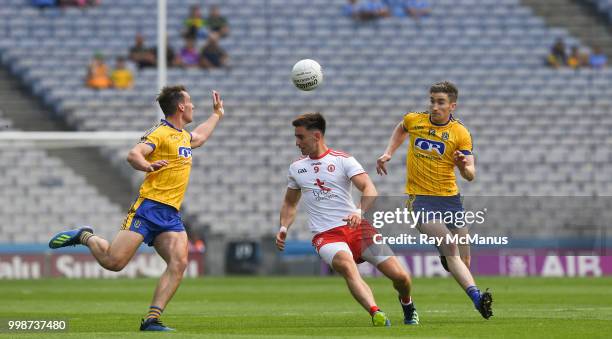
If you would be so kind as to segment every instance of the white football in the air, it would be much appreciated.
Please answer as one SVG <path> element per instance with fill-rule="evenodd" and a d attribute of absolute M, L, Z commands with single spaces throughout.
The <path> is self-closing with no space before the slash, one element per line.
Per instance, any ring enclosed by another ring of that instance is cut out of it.
<path fill-rule="evenodd" d="M 317 61 L 309 59 L 304 59 L 299 61 L 293 66 L 292 73 L 292 80 L 295 86 L 299 89 L 305 91 L 309 91 L 313 90 L 319 86 L 323 81 L 323 75 L 321 67 Z"/>

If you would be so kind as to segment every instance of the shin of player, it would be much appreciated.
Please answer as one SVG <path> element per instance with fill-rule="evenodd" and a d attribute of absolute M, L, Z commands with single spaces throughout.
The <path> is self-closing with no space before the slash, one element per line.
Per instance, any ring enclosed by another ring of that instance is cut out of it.
<path fill-rule="evenodd" d="M 164 87 L 157 99 L 166 118 L 145 133 L 140 142 L 129 152 L 127 160 L 134 169 L 145 172 L 146 176 L 140 188 L 139 196 L 131 207 L 119 232 L 111 243 L 99 236 L 94 234 L 92 228 L 86 227 L 59 233 L 52 238 L 49 244 L 51 248 L 56 248 L 80 244 L 86 245 L 102 267 L 114 271 L 120 271 L 125 267 L 134 255 L 142 242 L 154 247 L 157 252 L 167 264 L 167 268 L 161 275 L 146 317 L 139 328 L 144 331 L 168 331 L 172 329 L 163 325 L 159 319 L 161 314 L 179 286 L 187 265 L 188 243 L 186 232 L 179 212 L 188 184 L 192 161 L 192 149 L 202 146 L 209 137 L 224 114 L 223 103 L 218 93 L 213 90 L 213 114 L 190 133 L 182 128 L 193 120 L 194 105 L 188 92 L 183 86 Z"/>
<path fill-rule="evenodd" d="M 385 152 L 377 161 L 377 172 L 381 175 L 387 175 L 386 164 L 405 139 L 409 137 L 408 153 L 406 162 L 407 172 L 406 194 L 409 194 L 409 207 L 416 211 L 451 213 L 462 212 L 463 208 L 454 172 L 455 166 L 459 171 L 461 176 L 468 181 L 474 180 L 476 174 L 471 136 L 466 127 L 452 116 L 457 104 L 458 90 L 451 82 L 442 82 L 430 86 L 430 112 L 411 112 L 406 114 L 401 122 L 395 127 Z M 486 319 L 492 316 L 492 295 L 487 291 L 482 293 L 477 287 L 470 271 L 469 246 L 450 243 L 439 247 L 442 263 L 468 295 L 479 312 Z M 457 234 L 461 237 L 467 236 L 467 227 L 462 223 L 445 224 L 440 221 L 428 221 L 419 225 L 419 231 L 432 237 L 441 237 L 448 240 L 447 235 Z"/>
<path fill-rule="evenodd" d="M 360 262 L 367 261 L 374 265 L 386 276 L 391 279 L 400 299 L 404 313 L 406 324 L 418 324 L 418 317 L 410 296 L 411 288 L 411 278 L 388 249 L 379 249 L 374 245 L 372 239 L 377 232 L 362 216 L 362 210 L 369 209 L 378 193 L 368 175 L 354 157 L 346 153 L 328 148 L 324 142 L 325 121 L 320 113 L 308 113 L 299 116 L 294 121 L 296 145 L 304 156 L 290 165 L 288 177 L 288 186 L 280 215 L 280 228 L 275 242 L 279 250 L 284 250 L 287 231 L 294 220 L 299 200 L 303 196 L 309 216 L 309 227 L 313 234 L 313 245 L 322 259 L 344 278 L 351 294 L 362 307 L 370 313 L 374 326 L 389 326 L 390 322 L 386 316 L 377 306 L 370 288 L 361 277 L 357 267 Z M 354 205 L 350 192 L 352 184 L 362 193 L 360 209 Z"/>

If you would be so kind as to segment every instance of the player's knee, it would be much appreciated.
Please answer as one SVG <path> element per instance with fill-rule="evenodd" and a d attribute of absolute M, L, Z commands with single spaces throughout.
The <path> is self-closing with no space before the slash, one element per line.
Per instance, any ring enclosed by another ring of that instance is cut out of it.
<path fill-rule="evenodd" d="M 116 272 L 120 272 L 124 267 L 124 266 L 116 264 L 111 264 L 106 267 L 106 268 L 111 271 Z"/>
<path fill-rule="evenodd" d="M 406 272 L 405 272 L 401 270 L 395 272 L 390 276 L 389 277 L 392 281 L 395 287 L 396 286 L 411 286 L 411 280 L 410 275 Z"/>
<path fill-rule="evenodd" d="M 410 286 L 411 284 L 411 280 L 410 275 L 406 272 L 402 272 L 400 273 L 399 273 L 394 281 L 397 285 L 398 284 L 405 286 Z"/>
<path fill-rule="evenodd" d="M 411 279 L 409 273 L 399 266 L 401 265 L 390 262 L 385 261 L 384 263 L 378 266 L 379 270 L 386 276 L 396 285 L 408 285 L 411 283 Z"/>
<path fill-rule="evenodd" d="M 177 258 L 171 261 L 168 265 L 168 269 L 173 272 L 178 274 L 182 274 L 186 269 L 188 262 L 187 257 L 183 257 L 181 258 Z"/>
<path fill-rule="evenodd" d="M 127 261 L 112 258 L 103 266 L 107 269 L 111 271 L 118 272 L 122 270 L 127 265 Z"/>
<path fill-rule="evenodd" d="M 354 265 L 355 265 L 352 257 L 346 252 L 340 251 L 333 257 L 332 265 L 335 271 L 344 276 L 350 273 Z"/>

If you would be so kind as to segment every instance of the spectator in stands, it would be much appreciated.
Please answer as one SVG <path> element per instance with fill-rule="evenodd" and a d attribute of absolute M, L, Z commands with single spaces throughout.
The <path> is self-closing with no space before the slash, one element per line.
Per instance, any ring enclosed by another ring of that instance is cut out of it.
<path fill-rule="evenodd" d="M 93 59 L 88 68 L 87 79 L 86 83 L 88 87 L 95 89 L 104 89 L 108 88 L 112 86 L 112 82 L 109 76 L 108 68 L 104 61 L 104 57 L 100 54 L 96 54 Z"/>
<path fill-rule="evenodd" d="M 590 55 L 588 59 L 588 63 L 591 68 L 596 69 L 602 69 L 606 67 L 607 61 L 607 57 L 599 46 L 595 46 L 593 51 Z"/>
<path fill-rule="evenodd" d="M 218 33 L 220 38 L 226 37 L 229 33 L 229 24 L 227 18 L 221 15 L 219 7 L 216 5 L 212 5 L 209 10 L 210 10 L 209 16 L 206 20 L 207 28 L 208 26 L 209 31 Z"/>
<path fill-rule="evenodd" d="M 53 7 L 57 5 L 56 0 L 32 0 L 32 5 L 40 8 L 49 7 Z"/>
<path fill-rule="evenodd" d="M 583 67 L 587 65 L 588 63 L 587 57 L 582 53 L 580 51 L 578 46 L 572 46 L 570 54 L 567 60 L 567 64 L 570 68 L 574 69 L 578 69 Z"/>
<path fill-rule="evenodd" d="M 125 57 L 117 57 L 116 62 L 115 68 L 111 75 L 111 79 L 114 87 L 118 89 L 130 89 L 133 85 L 133 77 L 132 73 L 126 66 L 126 61 Z"/>
<path fill-rule="evenodd" d="M 551 52 L 548 56 L 547 60 L 549 65 L 554 68 L 558 68 L 563 66 L 567 64 L 567 60 L 566 47 L 563 39 L 559 38 L 551 48 Z"/>
<path fill-rule="evenodd" d="M 205 26 L 206 26 L 206 22 L 202 16 L 200 6 L 198 5 L 194 5 L 190 7 L 190 12 L 188 17 L 184 20 L 184 24 L 183 35 L 186 39 L 191 39 L 195 40 L 198 38 L 204 38 L 208 35 Z"/>
<path fill-rule="evenodd" d="M 349 16 L 357 20 L 362 21 L 372 21 L 389 16 L 389 12 L 386 6 L 382 4 L 379 0 L 366 0 L 362 3 L 360 3 L 356 0 L 348 0 L 348 2 L 343 8 L 343 13 L 345 16 Z"/>
<path fill-rule="evenodd" d="M 180 66 L 181 64 L 180 54 L 175 53 L 174 49 L 168 43 L 168 39 L 166 35 L 166 57 L 167 67 L 171 67 Z M 155 46 L 151 48 L 151 52 L 154 56 L 155 61 L 154 65 L 157 66 L 157 46 Z"/>
<path fill-rule="evenodd" d="M 188 250 L 189 253 L 204 253 L 206 248 L 204 240 L 201 239 L 199 235 L 193 234 L 193 235 L 189 237 Z"/>
<path fill-rule="evenodd" d="M 203 47 L 200 54 L 200 67 L 207 69 L 226 67 L 228 66 L 228 56 L 225 50 L 220 46 L 218 42 L 220 38 L 218 33 L 214 32 L 211 32 L 206 43 Z"/>
<path fill-rule="evenodd" d="M 199 228 L 194 228 L 191 223 L 186 221 L 182 221 L 184 226 L 187 234 L 188 240 L 188 251 L 190 254 L 195 253 L 204 253 L 206 245 L 204 239 L 205 239 L 203 229 L 205 228 L 207 229 L 211 227 L 206 224 Z"/>
<path fill-rule="evenodd" d="M 404 17 L 407 15 L 405 10 L 406 0 L 383 0 L 383 2 L 388 9 L 390 14 L 391 15 L 397 17 Z"/>
<path fill-rule="evenodd" d="M 365 0 L 361 7 L 361 14 L 362 18 L 367 18 L 378 19 L 390 16 L 389 15 L 389 11 L 387 7 L 379 0 Z"/>
<path fill-rule="evenodd" d="M 58 0 L 60 5 L 63 6 L 76 6 L 80 7 L 91 6 L 96 6 L 100 4 L 100 0 Z"/>
<path fill-rule="evenodd" d="M 188 252 L 191 254 L 196 254 L 196 253 L 200 254 L 205 252 L 206 248 L 205 242 L 204 240 L 204 236 L 201 231 L 197 231 L 192 228 L 191 225 L 184 221 L 184 225 L 188 236 Z"/>
<path fill-rule="evenodd" d="M 182 61 L 182 66 L 187 67 L 195 67 L 199 66 L 199 54 L 196 48 L 195 39 L 185 39 L 185 46 L 181 49 L 180 53 L 181 63 Z"/>
<path fill-rule="evenodd" d="M 356 20 L 359 20 L 359 5 L 357 0 L 347 0 L 347 3 L 343 6 L 342 10 L 342 14 L 345 16 L 350 17 Z"/>
<path fill-rule="evenodd" d="M 144 42 L 144 38 L 139 32 L 135 38 L 135 45 L 130 48 L 129 53 L 129 59 L 137 65 L 140 69 L 148 67 L 154 67 L 156 64 L 156 55 L 150 49 L 145 46 Z"/>
<path fill-rule="evenodd" d="M 430 15 L 432 10 L 431 6 L 427 0 L 406 0 L 404 7 L 405 13 L 413 19 L 418 21 L 422 18 Z"/>

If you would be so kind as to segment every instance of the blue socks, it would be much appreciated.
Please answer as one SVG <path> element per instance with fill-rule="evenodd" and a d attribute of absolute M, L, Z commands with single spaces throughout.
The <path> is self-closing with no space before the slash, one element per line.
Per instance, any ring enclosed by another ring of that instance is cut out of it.
<path fill-rule="evenodd" d="M 480 301 L 481 296 L 480 291 L 475 285 L 473 286 L 469 286 L 466 290 L 466 292 L 470 298 L 473 302 L 477 309 Z"/>

